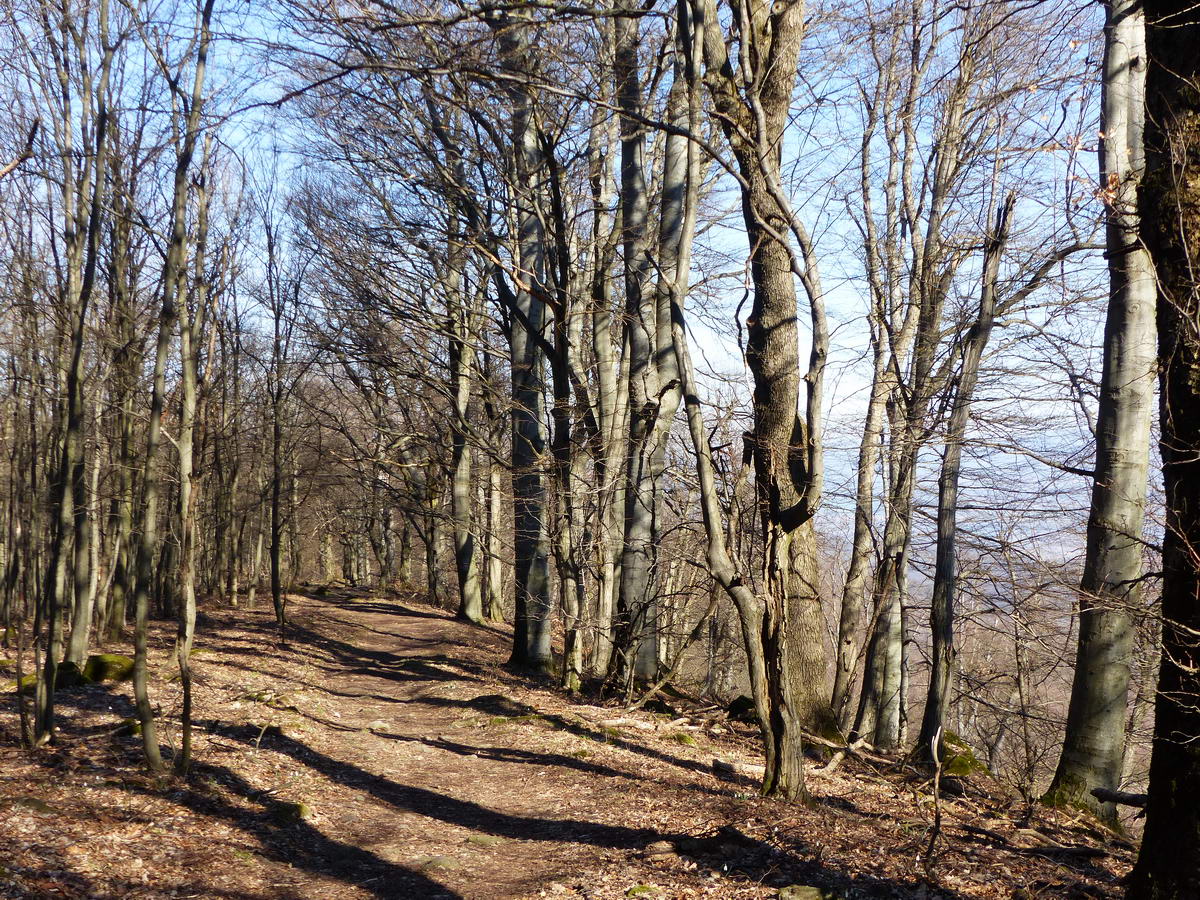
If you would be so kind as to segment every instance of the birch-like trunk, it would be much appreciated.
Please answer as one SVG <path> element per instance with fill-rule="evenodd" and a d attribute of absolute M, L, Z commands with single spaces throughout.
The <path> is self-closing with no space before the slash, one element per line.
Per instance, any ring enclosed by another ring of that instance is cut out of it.
<path fill-rule="evenodd" d="M 1156 288 L 1153 262 L 1139 235 L 1138 193 L 1144 167 L 1143 144 L 1145 85 L 1145 21 L 1140 2 L 1112 0 L 1106 6 L 1100 179 L 1107 212 L 1106 237 L 1110 287 L 1096 433 L 1096 459 L 1083 578 L 1080 587 L 1079 639 L 1063 749 L 1046 800 L 1085 808 L 1114 821 L 1117 807 L 1097 801 L 1090 792 L 1096 788 L 1115 790 L 1121 787 L 1125 748 L 1125 724 L 1135 617 L 1140 610 L 1144 547 L 1142 537 L 1148 473 L 1156 359 L 1154 307 Z"/>
<path fill-rule="evenodd" d="M 448 326 L 451 390 L 454 405 L 452 418 L 451 507 L 456 566 L 459 588 L 458 617 L 479 625 L 484 621 L 483 597 L 476 534 L 472 521 L 473 493 L 471 449 L 468 442 L 470 427 L 469 416 L 474 367 L 474 353 L 470 343 L 478 317 L 475 313 L 476 304 L 468 295 L 462 272 L 461 254 L 452 247 L 450 264 L 451 275 L 446 286 L 449 307 Z"/>

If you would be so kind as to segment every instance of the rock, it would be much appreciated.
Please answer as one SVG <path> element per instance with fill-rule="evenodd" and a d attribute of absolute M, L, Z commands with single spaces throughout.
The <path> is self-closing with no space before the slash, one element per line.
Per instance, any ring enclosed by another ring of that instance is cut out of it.
<path fill-rule="evenodd" d="M 37 673 L 26 673 L 19 681 L 11 683 L 7 689 L 16 692 L 21 689 L 27 695 L 32 695 L 36 689 L 38 681 Z"/>
<path fill-rule="evenodd" d="M 657 886 L 649 884 L 639 884 L 630 888 L 625 892 L 625 896 L 630 898 L 643 897 L 657 897 L 661 895 L 661 890 Z"/>
<path fill-rule="evenodd" d="M 779 889 L 778 896 L 779 900 L 842 900 L 841 895 L 833 891 L 810 885 L 789 885 Z"/>
<path fill-rule="evenodd" d="M 83 676 L 94 682 L 123 682 L 133 678 L 134 660 L 129 657 L 117 654 L 101 653 L 88 656 L 83 669 Z"/>
<path fill-rule="evenodd" d="M 311 807 L 302 802 L 279 802 L 272 811 L 272 817 L 281 824 L 293 824 L 311 818 L 313 814 Z"/>
<path fill-rule="evenodd" d="M 502 845 L 507 843 L 507 839 L 497 835 L 481 834 L 473 834 L 467 837 L 467 843 L 478 846 L 485 847 L 490 847 Z"/>
<path fill-rule="evenodd" d="M 31 797 L 17 797 L 8 802 L 11 807 L 20 807 L 35 812 L 43 814 L 58 814 L 59 810 L 43 800 L 39 798 Z"/>
<path fill-rule="evenodd" d="M 445 856 L 434 856 L 423 859 L 420 864 L 420 869 L 425 871 L 436 870 L 455 870 L 463 868 L 461 862 L 451 857 Z"/>
<path fill-rule="evenodd" d="M 142 727 L 140 721 L 135 718 L 124 718 L 114 732 L 114 736 L 121 737 L 140 736 L 142 733 Z"/>
<path fill-rule="evenodd" d="M 677 851 L 675 845 L 670 841 L 664 840 L 649 843 L 643 850 L 642 854 L 645 859 L 652 860 L 661 860 L 676 856 Z"/>
<path fill-rule="evenodd" d="M 728 705 L 727 710 L 729 718 L 739 721 L 751 723 L 757 723 L 757 718 L 754 703 L 751 697 L 745 695 L 741 695 L 736 698 Z"/>
<path fill-rule="evenodd" d="M 382 720 L 375 720 L 365 725 L 365 730 L 372 732 L 384 731 L 388 729 L 388 724 Z"/>
<path fill-rule="evenodd" d="M 93 681 L 81 670 L 74 663 L 64 662 L 57 667 L 55 681 L 56 689 L 60 690 L 74 688 L 89 684 Z M 39 672 L 29 672 L 22 677 L 19 683 L 15 682 L 9 688 L 15 692 L 20 686 L 28 696 L 36 691 L 39 679 Z"/>
<path fill-rule="evenodd" d="M 979 760 L 974 751 L 964 740 L 955 733 L 947 731 L 943 734 L 941 751 L 943 776 L 967 777 L 971 775 L 988 773 L 987 766 Z"/>

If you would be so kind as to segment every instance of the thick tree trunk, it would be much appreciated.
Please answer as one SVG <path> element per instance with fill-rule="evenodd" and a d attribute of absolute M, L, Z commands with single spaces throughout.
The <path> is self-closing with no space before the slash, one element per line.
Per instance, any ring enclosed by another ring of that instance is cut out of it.
<path fill-rule="evenodd" d="M 1125 723 L 1135 616 L 1140 606 L 1143 549 L 1142 536 L 1148 471 L 1155 368 L 1154 321 L 1155 286 L 1153 264 L 1139 237 L 1138 192 L 1143 166 L 1145 27 L 1141 4 L 1127 0 L 1109 0 L 1105 37 L 1100 182 L 1105 188 L 1110 296 L 1104 342 L 1104 358 L 1096 433 L 1096 459 L 1084 572 L 1080 588 L 1079 638 L 1066 731 L 1057 770 L 1045 800 L 1082 807 L 1115 822 L 1117 806 L 1097 800 L 1092 789 L 1117 790 L 1121 785 L 1125 746 Z"/>
<path fill-rule="evenodd" d="M 782 138 L 791 106 L 804 27 L 804 4 L 795 0 L 778 0 L 734 21 L 739 66 L 753 63 L 754 74 L 737 70 L 713 2 L 707 0 L 696 8 L 706 67 L 705 79 L 713 98 L 717 118 L 733 151 L 742 180 L 741 201 L 750 252 L 753 299 L 747 326 L 746 360 L 753 376 L 753 430 L 749 438 L 755 473 L 755 490 L 764 546 L 764 593 L 757 617 L 746 599 L 739 605 L 752 673 L 762 665 L 755 697 L 767 752 L 766 793 L 790 797 L 804 792 L 800 772 L 800 725 L 824 732 L 834 726 L 821 660 L 824 621 L 815 582 L 817 563 L 811 520 L 822 496 L 822 389 L 828 338 L 823 296 L 811 239 L 791 210 L 782 188 Z M 801 374 L 799 356 L 795 278 L 802 282 L 808 299 L 812 334 L 809 364 L 805 376 L 806 402 L 801 416 Z M 800 246 L 794 255 L 790 244 L 793 240 Z"/>
<path fill-rule="evenodd" d="M 543 462 L 546 446 L 543 392 L 544 353 L 537 341 L 545 323 L 545 302 L 539 294 L 543 289 L 544 231 L 537 213 L 536 174 L 543 169 L 533 118 L 533 102 L 528 85 L 520 81 L 509 90 L 512 107 L 511 131 L 514 155 L 513 190 L 520 193 L 517 236 L 518 280 L 510 342 L 512 383 L 512 473 L 514 504 L 515 600 L 514 645 L 510 661 L 514 666 L 546 673 L 552 669 L 549 540 L 546 519 L 548 501 Z M 508 19 L 497 25 L 504 65 L 520 79 L 528 70 L 529 40 L 525 24 Z"/>
<path fill-rule="evenodd" d="M 625 340 L 629 412 L 624 491 L 624 536 L 622 541 L 618 647 L 625 681 L 652 681 L 658 676 L 659 580 L 658 565 L 660 484 L 665 465 L 665 442 L 679 404 L 680 397 L 669 325 L 671 286 L 675 283 L 681 242 L 692 238 L 684 232 L 688 169 L 686 139 L 677 134 L 666 135 L 663 159 L 661 212 L 657 240 L 652 242 L 649 230 L 649 197 L 645 174 L 645 128 L 640 119 L 644 102 L 639 72 L 639 20 L 631 16 L 615 22 L 616 93 L 621 111 L 621 199 L 626 318 Z M 684 82 L 679 78 L 669 94 L 667 116 L 672 124 L 686 130 L 688 115 Z"/>
<path fill-rule="evenodd" d="M 591 288 L 591 344 L 596 374 L 595 402 L 597 423 L 600 433 L 596 464 L 597 489 L 596 560 L 597 575 L 595 588 L 594 627 L 589 665 L 593 674 L 602 678 L 608 674 L 613 655 L 615 611 L 621 576 L 625 473 L 621 465 L 627 433 L 628 369 L 617 360 L 612 326 L 611 269 L 619 240 L 622 215 L 608 215 L 614 190 L 606 162 L 615 139 L 613 119 L 602 115 L 598 106 L 593 118 L 589 144 L 589 172 L 593 202 L 593 232 L 596 245 L 592 255 Z"/>
<path fill-rule="evenodd" d="M 1144 837 L 1126 894 L 1130 900 L 1180 900 L 1200 896 L 1200 723 L 1200 487 L 1200 285 L 1195 265 L 1200 256 L 1200 53 L 1200 9 L 1188 0 L 1145 0 L 1148 58 L 1145 142 L 1146 166 L 1139 196 L 1143 240 L 1156 266 L 1160 385 L 1161 443 L 1167 517 L 1163 550 L 1162 647 Z"/>

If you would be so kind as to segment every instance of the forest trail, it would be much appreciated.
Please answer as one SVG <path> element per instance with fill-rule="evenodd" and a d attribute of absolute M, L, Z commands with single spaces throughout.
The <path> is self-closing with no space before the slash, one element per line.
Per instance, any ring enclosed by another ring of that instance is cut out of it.
<path fill-rule="evenodd" d="M 945 801 L 947 820 L 933 888 L 920 861 L 930 819 L 928 805 L 912 785 L 844 770 L 810 777 L 817 802 L 808 809 L 759 799 L 748 779 L 733 783 L 713 777 L 712 758 L 755 760 L 755 736 L 719 718 L 576 704 L 559 692 L 505 670 L 508 631 L 470 626 L 424 604 L 343 593 L 293 597 L 288 649 L 278 648 L 269 611 L 222 610 L 206 615 L 195 665 L 198 685 L 197 769 L 187 783 L 140 773 L 138 739 L 114 728 L 130 711 L 127 686 L 96 685 L 63 694 L 61 748 L 29 758 L 7 749 L 0 784 L 0 832 L 16 851 L 0 871 L 1 897 L 458 898 L 768 898 L 790 883 L 833 888 L 843 897 L 1010 898 L 1017 886 L 1033 885 L 1039 897 L 1116 897 L 1115 877 L 1129 864 L 1124 849 L 1087 849 L 1079 824 L 1055 833 L 1064 853 L 1029 852 L 1021 825 L 973 800 Z M 164 713 L 163 743 L 170 746 L 179 687 L 173 683 L 169 628 L 153 635 L 154 696 Z M 8 703 L 0 720 L 8 748 L 16 720 Z"/>

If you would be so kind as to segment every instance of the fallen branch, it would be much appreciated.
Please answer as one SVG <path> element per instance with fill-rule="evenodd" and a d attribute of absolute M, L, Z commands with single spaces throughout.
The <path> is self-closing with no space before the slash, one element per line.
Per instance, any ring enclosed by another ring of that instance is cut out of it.
<path fill-rule="evenodd" d="M 1132 793 L 1101 788 L 1096 788 L 1091 791 L 1092 795 L 1100 801 L 1144 809 L 1147 805 L 1148 795 L 1143 793 Z"/>
<path fill-rule="evenodd" d="M 801 739 L 806 743 L 812 745 L 821 746 L 835 751 L 834 756 L 843 756 L 850 755 L 882 765 L 892 765 L 895 760 L 876 754 L 872 745 L 867 742 L 865 738 L 860 738 L 850 743 L 841 743 L 804 732 Z M 816 769 L 813 771 L 830 771 L 837 766 L 828 766 L 823 769 Z"/>

